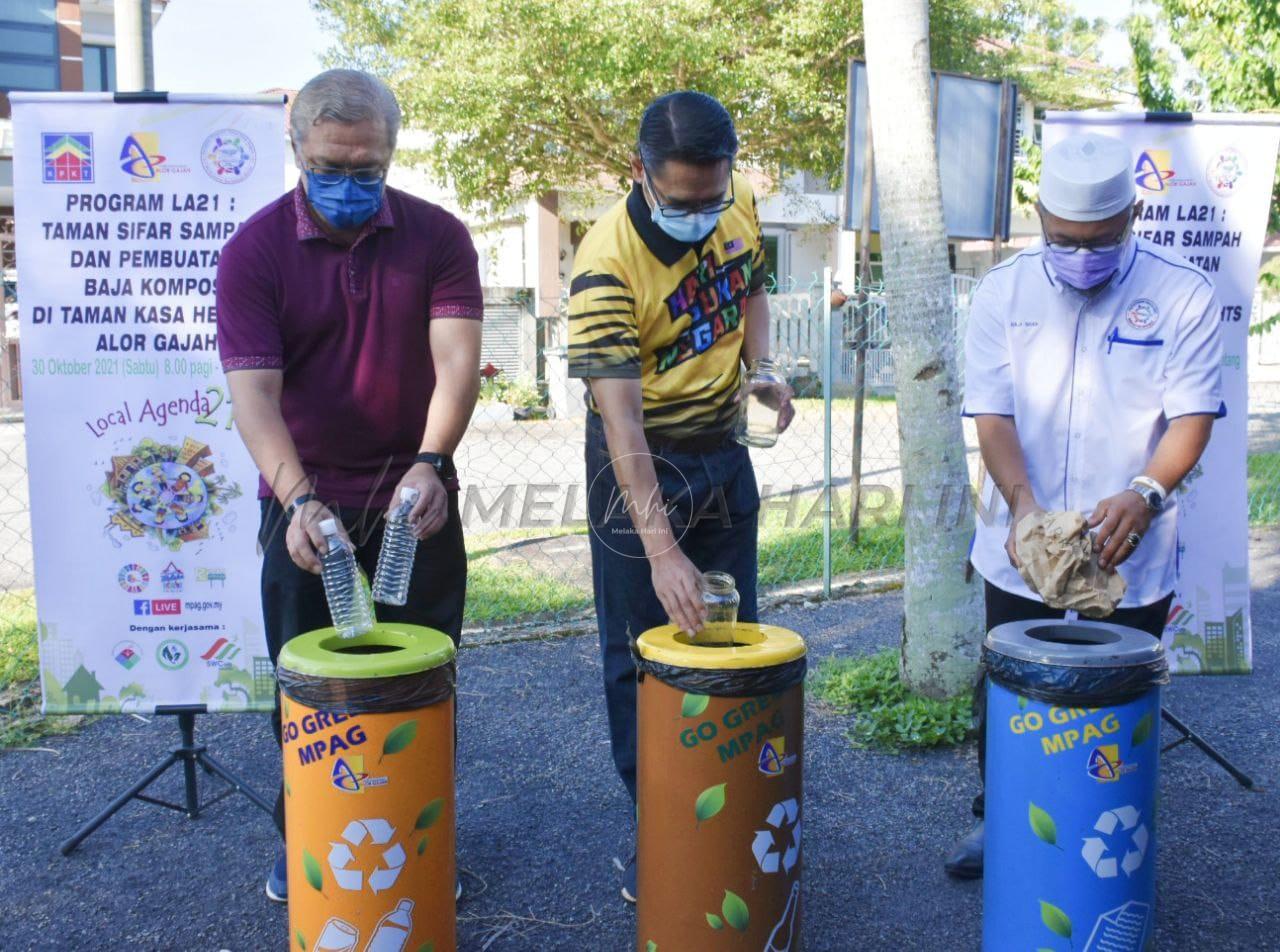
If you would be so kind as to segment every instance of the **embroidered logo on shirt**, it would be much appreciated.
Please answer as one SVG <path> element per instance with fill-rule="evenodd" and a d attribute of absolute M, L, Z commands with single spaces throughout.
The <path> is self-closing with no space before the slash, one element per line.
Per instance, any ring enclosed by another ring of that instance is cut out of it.
<path fill-rule="evenodd" d="M 1133 302 L 1126 311 L 1126 319 L 1129 325 L 1137 329 L 1146 329 L 1155 324 L 1159 314 L 1156 305 L 1148 299 L 1142 298 Z"/>
<path fill-rule="evenodd" d="M 744 244 L 743 239 L 731 239 L 725 246 L 725 250 L 727 254 L 731 254 L 741 249 Z"/>

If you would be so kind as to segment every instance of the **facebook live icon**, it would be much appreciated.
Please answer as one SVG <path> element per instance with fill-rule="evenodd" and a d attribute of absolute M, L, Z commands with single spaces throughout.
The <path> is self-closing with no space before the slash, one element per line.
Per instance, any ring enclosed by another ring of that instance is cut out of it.
<path fill-rule="evenodd" d="M 177 615 L 181 613 L 181 599 L 134 599 L 134 615 Z"/>

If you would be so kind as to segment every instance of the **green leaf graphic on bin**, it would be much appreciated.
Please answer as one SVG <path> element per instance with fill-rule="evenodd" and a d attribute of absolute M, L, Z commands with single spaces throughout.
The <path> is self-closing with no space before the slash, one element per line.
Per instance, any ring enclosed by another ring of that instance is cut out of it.
<path fill-rule="evenodd" d="M 425 852 L 428 840 L 428 837 L 424 834 L 416 849 L 417 855 L 421 856 Z"/>
<path fill-rule="evenodd" d="M 418 725 L 416 720 L 411 720 L 403 723 L 391 730 L 384 741 L 379 762 L 380 764 L 383 757 L 401 752 L 413 741 L 416 735 Z"/>
<path fill-rule="evenodd" d="M 720 916 L 713 913 L 706 913 L 705 915 L 708 923 L 714 930 L 722 930 L 724 927 L 724 923 Z"/>
<path fill-rule="evenodd" d="M 1063 938 L 1070 939 L 1072 935 L 1072 924 L 1070 919 L 1064 911 L 1058 907 L 1040 899 L 1041 918 L 1046 927 L 1056 934 Z"/>
<path fill-rule="evenodd" d="M 710 697 L 706 695 L 694 694 L 686 693 L 683 698 L 681 713 L 683 717 L 689 718 L 698 716 L 705 712 L 709 705 Z"/>
<path fill-rule="evenodd" d="M 295 931 L 295 939 L 299 947 L 305 951 L 307 947 L 306 939 L 300 929 Z"/>
<path fill-rule="evenodd" d="M 323 887 L 323 877 L 321 867 L 316 858 L 304 848 L 302 855 L 304 874 L 311 887 L 317 891 L 322 891 Z"/>
<path fill-rule="evenodd" d="M 746 931 L 749 925 L 749 914 L 747 905 L 739 896 L 731 891 L 726 890 L 724 899 L 722 903 L 722 911 L 725 921 L 735 929 L 739 931 Z"/>
<path fill-rule="evenodd" d="M 1058 845 L 1056 841 L 1057 836 L 1056 825 L 1052 817 L 1044 810 L 1032 802 L 1029 802 L 1029 822 L 1032 830 L 1039 839 L 1048 844 L 1057 847 Z"/>
<path fill-rule="evenodd" d="M 423 944 L 418 947 L 417 952 L 434 952 L 434 942 L 429 942 Z"/>
<path fill-rule="evenodd" d="M 1017 698 L 1018 707 L 1023 710 L 1027 708 L 1029 703 L 1027 697 L 1019 695 Z"/>
<path fill-rule="evenodd" d="M 728 783 L 722 783 L 705 789 L 698 797 L 695 804 L 695 816 L 699 824 L 716 816 L 725 807 L 725 789 Z"/>
<path fill-rule="evenodd" d="M 435 824 L 439 818 L 443 810 L 444 802 L 443 798 L 436 798 L 427 804 L 420 813 L 415 823 L 415 829 L 420 830 L 426 830 Z"/>
<path fill-rule="evenodd" d="M 652 940 L 648 940 L 645 948 L 645 952 L 658 952 L 658 947 L 656 942 Z"/>
<path fill-rule="evenodd" d="M 1142 716 L 1134 727 L 1131 737 L 1131 746 L 1136 747 L 1141 745 L 1150 737 L 1153 727 L 1153 718 L 1151 713 L 1148 712 Z"/>

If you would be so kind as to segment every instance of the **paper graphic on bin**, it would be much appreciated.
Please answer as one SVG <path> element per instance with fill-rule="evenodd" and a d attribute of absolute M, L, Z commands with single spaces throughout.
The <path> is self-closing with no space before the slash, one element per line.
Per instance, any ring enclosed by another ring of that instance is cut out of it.
<path fill-rule="evenodd" d="M 752 846 L 753 853 L 762 872 L 769 874 L 782 870 L 789 874 L 799 860 L 801 829 L 799 804 L 796 799 L 792 798 L 773 805 L 766 822 L 771 829 L 756 831 Z"/>
<path fill-rule="evenodd" d="M 1145 824 L 1140 823 L 1140 812 L 1134 806 L 1122 806 L 1102 813 L 1094 825 L 1094 829 L 1108 839 L 1115 838 L 1118 833 L 1128 831 L 1130 835 L 1122 856 L 1118 858 L 1102 837 L 1085 837 L 1081 852 L 1082 857 L 1099 878 L 1115 878 L 1121 869 L 1127 876 L 1131 876 L 1142 866 L 1149 841 L 1149 833 Z"/>
<path fill-rule="evenodd" d="M 1119 907 L 1102 914 L 1098 919 L 1083 952 L 1141 952 L 1146 939 L 1150 918 L 1150 907 L 1145 903 L 1130 901 Z"/>
<path fill-rule="evenodd" d="M 335 881 L 344 890 L 359 891 L 366 885 L 375 894 L 390 888 L 394 885 L 406 860 L 404 849 L 399 843 L 391 843 L 396 830 L 384 819 L 351 820 L 343 830 L 340 841 L 330 843 L 328 862 Z M 367 873 L 357 864 L 353 848 L 359 848 L 367 842 L 373 846 L 392 844 L 380 852 L 378 865 Z"/>

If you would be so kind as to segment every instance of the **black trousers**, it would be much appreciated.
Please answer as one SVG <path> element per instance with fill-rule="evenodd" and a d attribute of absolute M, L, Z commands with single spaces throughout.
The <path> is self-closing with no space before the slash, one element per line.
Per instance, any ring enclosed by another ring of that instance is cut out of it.
<path fill-rule="evenodd" d="M 1042 602 L 1013 594 L 985 582 L 986 631 L 1005 623 L 1046 619 L 1062 619 L 1066 614 L 1064 610 L 1049 608 Z M 1105 621 L 1147 632 L 1157 639 L 1161 638 L 1169 613 L 1173 592 L 1156 602 L 1145 606 L 1116 609 Z M 986 670 L 980 673 L 974 696 L 974 707 L 978 733 L 978 760 L 980 776 L 985 787 Z M 982 818 L 985 809 L 984 794 L 980 792 L 973 802 L 973 813 Z"/>
<path fill-rule="evenodd" d="M 448 521 L 438 533 L 417 545 L 406 606 L 375 605 L 378 621 L 409 623 L 434 628 L 449 635 L 457 645 L 461 633 L 466 583 L 467 562 L 456 490 L 448 493 Z M 274 499 L 262 499 L 259 539 L 263 552 L 261 587 L 266 639 L 271 660 L 274 665 L 283 645 L 294 636 L 332 625 L 321 578 L 296 566 L 286 548 L 283 507 Z M 331 506 L 354 544 L 358 563 L 372 580 L 381 547 L 385 509 L 356 509 Z M 284 834 L 284 787 L 277 794 L 274 818 L 278 829 Z M 278 697 L 271 719 L 276 743 L 281 743 L 281 717 Z"/>

